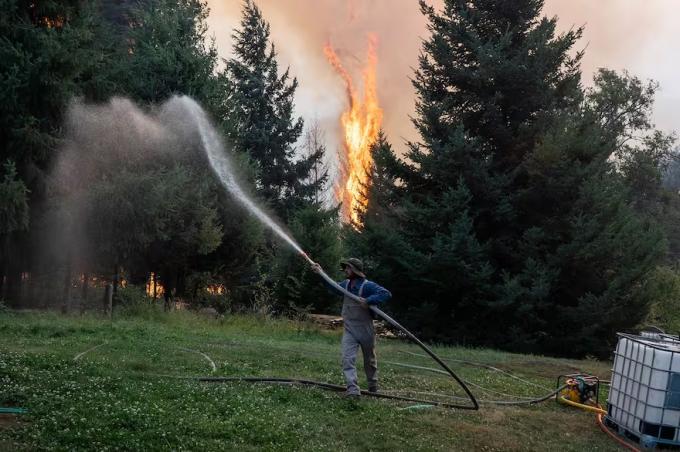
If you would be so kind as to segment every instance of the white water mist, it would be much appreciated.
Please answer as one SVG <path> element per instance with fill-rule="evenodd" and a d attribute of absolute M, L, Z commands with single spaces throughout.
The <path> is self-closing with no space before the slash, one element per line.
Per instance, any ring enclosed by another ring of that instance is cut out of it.
<path fill-rule="evenodd" d="M 195 122 L 211 167 L 225 188 L 242 204 L 262 222 L 270 228 L 299 253 L 309 260 L 306 254 L 302 249 L 291 237 L 248 197 L 238 184 L 234 175 L 231 162 L 226 154 L 226 151 L 219 136 L 210 123 L 205 112 L 197 102 L 187 96 L 179 96 L 174 99 L 182 104 Z"/>

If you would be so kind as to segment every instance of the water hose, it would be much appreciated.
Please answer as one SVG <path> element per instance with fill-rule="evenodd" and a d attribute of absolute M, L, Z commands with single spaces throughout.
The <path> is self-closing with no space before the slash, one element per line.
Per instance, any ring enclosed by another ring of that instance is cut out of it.
<path fill-rule="evenodd" d="M 447 357 L 443 357 L 449 362 L 454 362 L 461 363 L 466 365 L 488 369 L 498 373 L 503 374 L 509 377 L 519 381 L 525 384 L 537 387 L 546 390 L 551 390 L 543 385 L 538 384 L 517 376 L 509 372 L 499 368 L 492 366 L 488 364 L 475 362 Z M 414 356 L 426 357 L 428 356 L 408 351 L 399 351 L 402 353 Z M 601 384 L 604 381 L 600 380 Z"/>
<path fill-rule="evenodd" d="M 23 408 L 12 408 L 0 407 L 0 414 L 23 414 L 27 412 L 27 409 Z"/>
<path fill-rule="evenodd" d="M 374 305 L 368 305 L 372 312 L 403 333 L 414 343 L 420 347 L 424 351 L 436 362 L 453 378 L 466 393 L 472 405 L 447 404 L 448 407 L 453 408 L 479 410 L 479 404 L 463 380 L 458 377 L 437 355 L 414 335 L 404 327 Z M 338 290 L 346 296 L 356 302 L 362 301 L 358 296 L 341 287 L 338 283 L 328 276 L 323 270 L 319 269 L 318 274 L 330 285 Z M 316 263 L 304 252 L 300 255 L 312 265 Z"/>
<path fill-rule="evenodd" d="M 607 411 L 603 409 L 600 405 L 594 406 L 580 403 L 569 400 L 562 396 L 560 396 L 556 399 L 561 403 L 567 405 L 576 407 L 596 414 L 596 421 L 600 429 L 622 446 L 627 449 L 636 452 L 641 452 L 640 450 L 619 437 L 608 429 L 604 424 L 602 420 L 603 415 L 607 414 Z"/>
<path fill-rule="evenodd" d="M 557 400 L 561 403 L 567 405 L 573 406 L 587 411 L 599 414 L 607 414 L 606 410 L 605 410 L 600 407 L 593 406 L 580 403 L 569 400 L 562 396 L 559 396 Z"/>
<path fill-rule="evenodd" d="M 255 383 L 294 384 L 317 387 L 338 392 L 342 392 L 346 390 L 345 386 L 305 379 L 274 377 L 218 377 L 208 376 L 206 377 L 174 377 L 172 378 L 194 379 L 201 382 L 216 383 L 242 382 Z M 474 409 L 466 405 L 453 404 L 448 402 L 434 401 L 396 395 L 392 395 L 381 392 L 372 392 L 361 389 L 361 394 L 365 396 L 424 404 L 432 406 L 437 406 L 447 408 L 453 408 Z M 487 404 L 511 406 L 530 405 L 537 404 L 545 401 L 553 397 L 566 386 L 563 386 L 543 396 L 534 399 L 515 401 L 491 400 L 483 400 L 479 402 Z"/>
<path fill-rule="evenodd" d="M 297 384 L 305 386 L 312 386 L 339 392 L 345 392 L 346 386 L 304 379 L 273 377 L 196 377 L 196 381 L 205 382 L 221 383 L 236 382 L 264 383 L 293 384 Z M 478 409 L 478 405 L 474 408 L 467 405 L 461 405 L 438 401 L 432 401 L 414 398 L 369 391 L 361 390 L 361 394 L 365 396 L 425 404 L 447 408 L 468 409 Z"/>
<path fill-rule="evenodd" d="M 628 443 L 609 430 L 602 421 L 602 413 L 597 413 L 597 423 L 601 430 L 604 432 L 619 444 L 623 447 L 634 452 L 642 452 L 638 448 Z"/>

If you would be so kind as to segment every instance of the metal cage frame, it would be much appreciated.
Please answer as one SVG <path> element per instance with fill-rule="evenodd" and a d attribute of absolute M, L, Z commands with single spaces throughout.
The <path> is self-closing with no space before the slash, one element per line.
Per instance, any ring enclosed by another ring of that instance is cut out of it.
<path fill-rule="evenodd" d="M 607 400 L 608 407 L 604 422 L 609 426 L 617 429 L 618 433 L 639 443 L 644 447 L 654 447 L 658 444 L 680 446 L 680 338 L 676 336 L 656 333 L 643 335 L 616 333 L 619 339 L 616 348 L 610 389 Z M 667 368 L 656 367 L 657 357 L 660 353 L 671 354 Z M 654 380 L 662 380 L 663 387 Z M 626 341 L 621 351 L 622 340 Z"/>

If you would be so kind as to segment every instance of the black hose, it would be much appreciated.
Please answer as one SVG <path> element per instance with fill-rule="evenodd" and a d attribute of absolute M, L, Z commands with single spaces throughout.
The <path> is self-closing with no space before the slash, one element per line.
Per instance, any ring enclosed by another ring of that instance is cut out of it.
<path fill-rule="evenodd" d="M 390 324 L 405 333 L 410 340 L 419 346 L 436 362 L 463 388 L 472 403 L 472 406 L 463 405 L 449 406 L 454 408 L 478 410 L 479 408 L 479 404 L 463 380 L 458 377 L 442 360 L 413 334 L 381 310 L 374 306 L 370 306 L 370 309 Z"/>
<path fill-rule="evenodd" d="M 318 387 L 338 392 L 346 390 L 344 386 L 305 379 L 272 377 L 196 377 L 197 380 L 203 382 L 215 382 L 219 383 L 234 382 L 266 383 L 297 384 Z M 461 405 L 453 404 L 447 402 L 433 401 L 401 396 L 370 392 L 370 391 L 361 390 L 362 395 L 379 398 L 411 402 L 419 403 L 448 408 L 461 408 Z M 507 401 L 487 400 L 481 401 L 482 403 L 500 405 L 527 405 L 536 404 L 547 400 L 553 397 L 568 385 L 564 385 L 543 396 L 533 399 L 517 401 Z M 467 406 L 462 406 L 466 409 L 474 409 Z"/>
<path fill-rule="evenodd" d="M 304 379 L 273 377 L 197 377 L 197 380 L 203 382 L 240 382 L 265 383 L 298 384 L 308 386 L 313 386 L 331 390 L 338 392 L 342 392 L 346 390 L 344 386 Z M 464 405 L 460 405 L 437 401 L 432 401 L 413 398 L 372 392 L 364 390 L 360 390 L 362 395 L 378 398 L 420 403 L 448 408 L 478 409 L 478 404 L 474 408 Z"/>

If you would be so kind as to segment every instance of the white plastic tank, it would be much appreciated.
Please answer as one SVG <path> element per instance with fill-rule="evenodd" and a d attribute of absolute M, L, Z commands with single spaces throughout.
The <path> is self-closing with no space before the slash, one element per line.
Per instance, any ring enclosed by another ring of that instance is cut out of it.
<path fill-rule="evenodd" d="M 680 444 L 680 341 L 677 336 L 654 333 L 644 333 L 640 335 L 620 334 L 616 349 L 609 396 L 607 421 L 611 425 L 618 427 L 620 433 L 637 436 L 642 442 Z"/>

